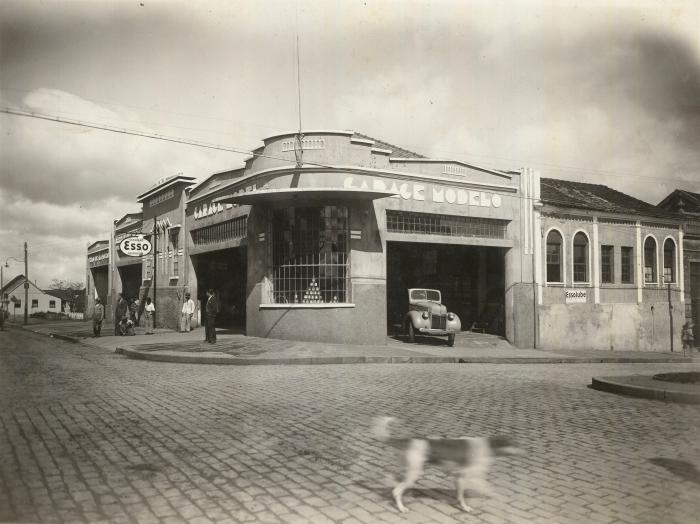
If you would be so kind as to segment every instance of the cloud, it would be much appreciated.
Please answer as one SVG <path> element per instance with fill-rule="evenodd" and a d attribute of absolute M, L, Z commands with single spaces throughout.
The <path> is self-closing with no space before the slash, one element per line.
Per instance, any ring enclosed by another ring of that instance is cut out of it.
<path fill-rule="evenodd" d="M 96 204 L 115 198 L 133 202 L 136 196 L 161 177 L 181 173 L 196 177 L 209 175 L 216 165 L 224 169 L 240 161 L 238 156 L 132 136 L 126 136 L 105 131 L 3 114 L 1 123 L 5 131 L 4 144 L 0 152 L 1 172 L 4 190 L 16 198 L 23 198 L 35 202 L 48 202 L 59 205 Z M 34 112 L 123 128 L 152 132 L 134 112 L 123 109 L 109 109 L 62 91 L 42 88 L 31 92 L 24 98 L 21 109 Z"/>

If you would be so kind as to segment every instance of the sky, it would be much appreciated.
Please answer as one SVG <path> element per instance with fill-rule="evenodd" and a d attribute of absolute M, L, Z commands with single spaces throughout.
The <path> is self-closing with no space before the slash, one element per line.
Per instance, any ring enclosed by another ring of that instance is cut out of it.
<path fill-rule="evenodd" d="M 302 128 L 354 130 L 434 158 L 450 158 L 496 169 L 536 168 L 541 176 L 604 184 L 656 205 L 676 187 L 700 193 L 700 1 L 534 1 L 391 0 L 187 1 L 63 1 L 3 0 L 0 4 L 0 107 L 246 149 L 258 148 L 265 137 L 299 128 L 299 85 Z M 160 178 L 181 173 L 202 180 L 217 172 L 241 167 L 244 155 L 125 135 L 0 113 L 0 264 L 10 257 L 23 259 L 23 242 L 29 243 L 29 277 L 45 288 L 55 279 L 85 281 L 86 245 L 108 237 L 113 220 L 140 209 L 135 198 Z M 10 259 L 4 281 L 24 271 L 22 264 Z M 299 37 L 299 76 L 295 49 Z"/>

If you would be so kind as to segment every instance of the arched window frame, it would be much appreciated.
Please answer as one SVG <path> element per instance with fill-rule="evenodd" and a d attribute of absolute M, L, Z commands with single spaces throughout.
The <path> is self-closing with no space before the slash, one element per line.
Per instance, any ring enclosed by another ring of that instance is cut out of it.
<path fill-rule="evenodd" d="M 591 243 L 591 239 L 589 233 L 583 229 L 578 229 L 571 235 L 571 259 L 570 266 L 572 282 L 573 285 L 590 285 L 592 276 L 591 274 L 592 270 L 592 263 L 591 258 L 592 254 Z M 575 281 L 574 262 L 574 257 L 575 253 L 574 246 L 575 237 L 580 233 L 585 236 L 587 243 L 586 270 L 586 281 Z"/>
<path fill-rule="evenodd" d="M 676 239 L 672 236 L 666 236 L 664 239 L 662 251 L 663 284 L 671 283 L 676 284 L 678 280 L 678 262 L 678 247 Z M 673 245 L 672 255 L 673 259 L 671 267 L 672 273 L 672 278 L 670 281 L 666 281 L 665 271 L 666 265 L 666 245 L 668 241 L 671 241 Z"/>
<path fill-rule="evenodd" d="M 566 282 L 566 245 L 565 236 L 561 230 L 557 227 L 550 227 L 546 232 L 544 238 L 544 279 L 545 285 L 564 285 Z M 548 280 L 547 269 L 547 241 L 551 232 L 558 232 L 561 242 L 561 258 L 560 263 L 561 281 L 557 282 L 551 281 Z"/>
<path fill-rule="evenodd" d="M 644 285 L 648 286 L 659 285 L 659 242 L 653 234 L 647 234 L 644 238 L 642 245 L 642 281 Z M 654 242 L 654 248 L 655 250 L 653 258 L 654 265 L 652 269 L 652 280 L 647 281 L 646 272 L 646 246 L 648 238 L 651 238 Z"/>

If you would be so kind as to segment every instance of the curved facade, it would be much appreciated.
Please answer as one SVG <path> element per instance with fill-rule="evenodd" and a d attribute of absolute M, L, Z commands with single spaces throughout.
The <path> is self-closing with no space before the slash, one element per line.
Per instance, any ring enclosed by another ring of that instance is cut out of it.
<path fill-rule="evenodd" d="M 682 225 L 677 216 L 602 186 L 540 178 L 534 170 L 498 171 L 447 159 L 432 159 L 352 131 L 311 131 L 268 137 L 241 168 L 212 175 L 197 186 L 189 176 L 166 178 L 138 197 L 143 213 L 118 220 L 109 248 L 108 291 L 112 298 L 123 291 L 127 265 L 130 290 L 138 264 L 141 268 L 140 297 L 157 295 L 158 325 L 177 329 L 183 295 L 189 291 L 197 304 L 196 323 L 202 321 L 201 305 L 208 287 L 216 290 L 222 306 L 218 323 L 253 336 L 358 344 L 384 344 L 387 336 L 402 334 L 410 287 L 440 289 L 444 305 L 460 316 L 462 329 L 502 335 L 518 347 L 621 349 L 664 349 L 680 343 L 670 322 L 682 323 L 683 283 Z M 124 231 L 137 232 L 130 222 L 139 219 L 142 234 L 157 244 L 153 255 L 139 260 L 126 259 L 118 251 L 116 237 Z M 105 263 L 104 245 L 91 247 L 89 267 Z M 657 239 L 654 255 L 645 255 L 644 240 L 648 235 Z M 105 287 L 102 267 L 94 289 Z"/>

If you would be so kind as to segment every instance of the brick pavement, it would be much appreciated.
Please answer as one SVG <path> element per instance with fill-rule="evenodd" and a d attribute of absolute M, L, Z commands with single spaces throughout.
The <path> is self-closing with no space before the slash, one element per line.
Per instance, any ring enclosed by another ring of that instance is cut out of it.
<path fill-rule="evenodd" d="M 695 522 L 700 508 L 700 407 L 621 397 L 588 389 L 592 375 L 659 372 L 660 366 L 647 364 L 509 365 L 403 365 L 219 367 L 131 361 L 105 351 L 13 330 L 0 336 L 0 521 L 39 522 L 340 522 L 344 523 L 403 522 L 562 522 Z M 529 454 L 497 461 L 490 475 L 496 494 L 469 499 L 476 512 L 466 516 L 455 505 L 452 483 L 440 470 L 431 470 L 404 499 L 411 513 L 397 514 L 390 500 L 391 476 L 397 469 L 393 454 L 367 434 L 371 418 L 386 413 L 402 419 L 396 430 L 401 433 L 472 435 L 506 432 L 516 437 Z M 694 365 L 668 364 L 662 370 L 698 369 Z"/>

